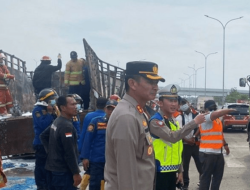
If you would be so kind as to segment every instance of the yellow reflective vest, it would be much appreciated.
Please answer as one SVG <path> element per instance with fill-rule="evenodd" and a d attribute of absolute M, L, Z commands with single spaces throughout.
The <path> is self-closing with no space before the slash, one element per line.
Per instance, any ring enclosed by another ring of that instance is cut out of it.
<path fill-rule="evenodd" d="M 85 64 L 83 60 L 81 59 L 77 59 L 76 63 L 71 60 L 66 64 L 66 67 L 64 77 L 64 83 L 68 85 L 78 85 L 80 84 L 85 85 L 85 80 L 83 74 L 83 67 Z"/>
<path fill-rule="evenodd" d="M 183 145 L 182 140 L 178 141 L 179 142 L 173 143 L 167 142 L 167 143 L 160 139 L 154 139 L 153 142 L 154 149 L 155 155 L 155 159 L 159 161 L 157 165 L 157 163 L 156 161 L 157 172 L 172 172 L 176 171 L 180 168 L 182 161 L 182 157 Z M 173 123 L 169 122 L 170 123 L 170 127 L 172 131 L 175 131 L 180 129 L 178 122 L 177 121 L 175 126 Z M 168 126 L 163 126 L 166 127 Z"/>

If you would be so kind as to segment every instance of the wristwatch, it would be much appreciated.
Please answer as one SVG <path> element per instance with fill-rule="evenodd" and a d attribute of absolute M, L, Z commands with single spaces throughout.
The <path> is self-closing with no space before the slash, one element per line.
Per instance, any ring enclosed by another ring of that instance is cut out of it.
<path fill-rule="evenodd" d="M 228 146 L 228 143 L 226 143 L 222 146 Z"/>
<path fill-rule="evenodd" d="M 196 136 L 194 135 L 191 137 L 196 138 Z"/>

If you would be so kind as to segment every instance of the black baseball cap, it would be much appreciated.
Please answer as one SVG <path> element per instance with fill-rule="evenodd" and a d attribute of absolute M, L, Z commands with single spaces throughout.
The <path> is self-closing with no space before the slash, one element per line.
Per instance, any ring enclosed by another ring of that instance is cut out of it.
<path fill-rule="evenodd" d="M 140 75 L 141 76 L 148 79 L 155 80 L 159 80 L 163 82 L 165 82 L 165 79 L 162 77 L 158 75 L 158 65 L 156 63 L 144 61 L 134 61 L 132 62 L 128 62 L 126 65 L 126 76 Z"/>
<path fill-rule="evenodd" d="M 103 97 L 99 97 L 96 102 L 96 106 L 99 107 L 103 107 L 104 108 L 108 100 L 108 99 Z"/>
<path fill-rule="evenodd" d="M 117 101 L 113 100 L 109 100 L 108 102 L 107 100 L 106 107 L 112 106 L 110 107 L 116 107 L 118 103 Z"/>

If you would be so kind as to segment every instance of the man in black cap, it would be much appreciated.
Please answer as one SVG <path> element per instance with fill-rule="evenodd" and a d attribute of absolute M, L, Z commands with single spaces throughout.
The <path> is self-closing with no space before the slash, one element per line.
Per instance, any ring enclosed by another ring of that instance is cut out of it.
<path fill-rule="evenodd" d="M 199 129 L 201 137 L 200 144 L 199 154 L 200 160 L 202 164 L 202 174 L 200 180 L 200 185 L 199 190 L 209 190 L 211 186 L 211 190 L 219 190 L 220 184 L 223 176 L 225 163 L 223 153 L 222 155 L 223 146 L 226 151 L 227 156 L 230 152 L 229 148 L 224 138 L 223 131 L 223 127 L 221 122 L 219 118 L 224 115 L 237 110 L 233 109 L 225 109 L 217 110 L 217 106 L 214 100 L 209 100 L 205 102 L 204 107 L 206 114 L 206 122 L 200 125 Z"/>
<path fill-rule="evenodd" d="M 166 80 L 158 75 L 158 65 L 152 62 L 138 61 L 127 63 L 126 67 L 125 84 L 126 93 L 113 112 L 109 120 L 106 132 L 106 150 L 105 154 L 106 158 L 106 163 L 104 176 L 106 183 L 105 190 L 153 190 L 154 177 L 155 173 L 154 154 L 148 127 L 148 119 L 143 109 L 145 106 L 147 101 L 154 99 L 157 93 L 158 87 L 158 82 L 160 81 L 164 82 Z"/>
<path fill-rule="evenodd" d="M 84 149 L 83 145 L 85 137 L 85 135 L 87 131 L 87 129 L 92 119 L 96 117 L 102 117 L 106 114 L 105 113 L 104 109 L 108 100 L 109 99 L 107 99 L 103 97 L 99 97 L 97 100 L 96 105 L 96 111 L 88 113 L 85 117 L 84 119 L 81 133 L 78 145 L 78 149 L 80 153 L 80 158 L 83 157 L 83 153 L 84 153 L 83 149 Z M 89 167 L 88 169 L 84 174 L 82 178 L 82 181 L 80 186 L 80 190 L 85 190 L 87 187 L 89 183 L 90 176 L 90 172 Z"/>
<path fill-rule="evenodd" d="M 69 89 L 68 94 L 78 94 L 83 100 L 84 104 L 84 108 L 85 110 L 88 109 L 88 103 L 86 103 L 86 98 L 87 100 L 89 99 L 84 96 L 84 88 L 86 83 L 84 74 L 83 69 L 83 67 L 87 65 L 85 60 L 83 59 L 78 59 L 78 57 L 77 52 L 73 51 L 70 53 L 70 57 L 71 59 L 66 65 L 66 67 L 64 77 L 64 82 L 66 86 L 69 86 Z"/>

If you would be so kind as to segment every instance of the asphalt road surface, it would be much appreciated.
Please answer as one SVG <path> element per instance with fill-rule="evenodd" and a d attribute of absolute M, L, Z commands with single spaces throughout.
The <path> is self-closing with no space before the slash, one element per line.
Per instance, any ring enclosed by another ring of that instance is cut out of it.
<path fill-rule="evenodd" d="M 228 130 L 227 132 L 223 132 L 226 140 L 229 145 L 230 151 L 230 155 L 226 156 L 224 156 L 225 160 L 225 167 L 223 179 L 220 188 L 220 190 L 250 190 L 250 153 L 249 149 L 248 142 L 246 142 L 247 136 L 246 131 L 234 130 Z M 198 190 L 197 182 L 199 181 L 198 173 L 195 166 L 195 165 L 192 159 L 190 166 L 189 174 L 190 176 L 190 183 L 189 190 Z"/>
<path fill-rule="evenodd" d="M 220 188 L 220 190 L 250 190 L 250 153 L 248 145 L 246 141 L 247 136 L 246 131 L 235 131 L 231 130 L 224 133 L 226 141 L 229 145 L 230 151 L 231 151 L 230 155 L 224 157 L 226 162 L 225 166 L 224 175 Z M 31 169 L 26 167 L 20 168 L 21 167 L 16 168 L 6 171 L 6 174 L 8 177 L 9 182 L 7 187 L 2 189 L 10 190 L 15 189 L 27 190 L 27 189 L 31 190 L 36 189 L 34 181 L 33 170 L 34 160 L 29 160 L 28 163 L 26 159 L 27 164 L 32 164 Z M 198 173 L 194 164 L 193 160 L 191 160 L 189 173 L 190 177 L 190 183 L 189 190 L 198 190 L 197 182 L 199 181 Z M 23 161 L 16 160 L 14 163 L 20 165 Z M 16 186 L 20 183 L 22 187 Z M 82 166 L 79 167 L 82 168 Z"/>

